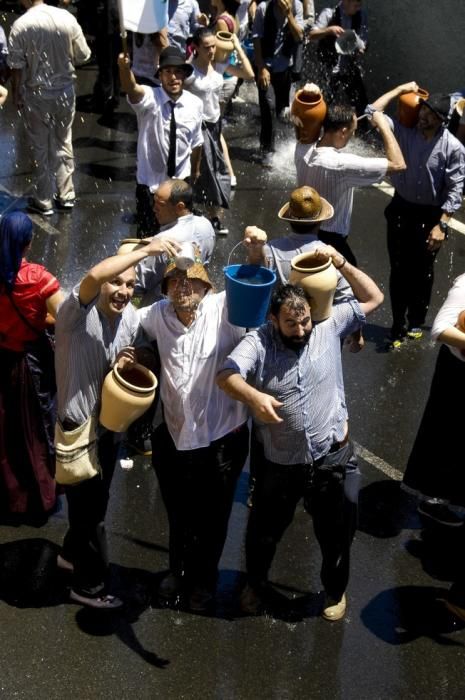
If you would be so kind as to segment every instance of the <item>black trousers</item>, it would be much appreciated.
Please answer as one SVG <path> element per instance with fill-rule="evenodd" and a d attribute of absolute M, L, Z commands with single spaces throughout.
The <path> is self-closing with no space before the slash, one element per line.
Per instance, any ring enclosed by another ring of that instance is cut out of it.
<path fill-rule="evenodd" d="M 119 435 L 106 430 L 98 439 L 98 454 L 101 467 L 101 474 L 72 486 L 64 487 L 68 505 L 68 513 L 69 527 L 63 543 L 63 557 L 74 564 L 72 589 L 84 595 L 96 596 L 104 592 L 107 583 L 108 553 L 104 520 L 108 504 L 110 487 L 119 448 Z"/>
<path fill-rule="evenodd" d="M 166 426 L 162 424 L 153 432 L 153 463 L 158 479 L 161 493 L 167 512 L 169 524 L 169 561 L 171 572 L 180 578 L 184 578 L 187 588 L 191 589 L 200 586 L 213 590 L 216 584 L 219 561 L 224 547 L 236 484 L 248 454 L 249 432 L 246 425 L 211 443 L 208 447 L 185 451 L 177 450 Z"/>
<path fill-rule="evenodd" d="M 441 209 L 437 207 L 411 204 L 396 194 L 385 210 L 385 215 L 387 222 L 387 241 L 391 268 L 390 277 L 390 295 L 393 321 L 392 326 L 392 336 L 402 334 L 407 319 L 409 327 L 418 327 L 424 324 L 430 302 L 434 278 L 434 263 L 438 251 L 428 251 L 427 240 L 431 230 L 440 221 Z"/>
<path fill-rule="evenodd" d="M 260 587 L 266 584 L 270 567 L 278 544 L 293 518 L 298 501 L 303 497 L 306 510 L 313 518 L 314 531 L 322 553 L 321 579 L 326 592 L 336 600 L 340 599 L 348 585 L 350 564 L 350 550 L 357 523 L 358 495 L 360 475 L 351 442 L 341 448 L 336 449 L 313 464 L 284 465 L 271 462 L 265 458 L 262 450 L 260 459 L 256 458 L 256 481 L 253 503 L 246 533 L 246 562 L 249 582 L 254 587 Z"/>
<path fill-rule="evenodd" d="M 357 267 L 357 260 L 348 242 L 348 236 L 344 236 L 335 232 L 332 232 L 320 230 L 318 234 L 319 239 L 326 244 L 332 246 L 340 253 L 344 256 L 349 263 Z"/>
<path fill-rule="evenodd" d="M 136 209 L 137 231 L 137 237 L 142 238 L 155 235 L 159 230 L 160 226 L 153 210 L 153 204 L 154 196 L 147 185 L 137 184 L 136 187 Z"/>
<path fill-rule="evenodd" d="M 289 69 L 283 72 L 270 73 L 270 85 L 265 89 L 260 88 L 257 82 L 261 123 L 260 138 L 260 144 L 262 148 L 268 151 L 273 150 L 274 146 L 273 111 L 273 102 L 272 89 L 274 92 L 275 114 L 278 116 L 283 109 L 289 106 L 289 97 L 291 82 L 291 73 Z"/>

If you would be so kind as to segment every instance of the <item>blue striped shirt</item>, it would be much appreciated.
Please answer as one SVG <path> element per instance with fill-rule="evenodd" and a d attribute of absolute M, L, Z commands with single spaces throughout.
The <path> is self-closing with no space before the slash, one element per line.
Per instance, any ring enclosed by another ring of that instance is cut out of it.
<path fill-rule="evenodd" d="M 307 345 L 298 351 L 285 347 L 271 322 L 247 334 L 226 360 L 221 370 L 234 370 L 258 390 L 274 397 L 284 405 L 276 410 L 284 422 L 277 424 L 266 424 L 254 419 L 258 438 L 263 445 L 266 458 L 278 464 L 295 464 L 310 463 L 327 454 L 333 443 L 343 441 L 346 432 L 347 408 L 340 388 L 343 384 L 340 339 L 353 332 L 364 323 L 365 317 L 357 301 L 353 300 L 333 307 L 333 315 L 313 328 Z"/>

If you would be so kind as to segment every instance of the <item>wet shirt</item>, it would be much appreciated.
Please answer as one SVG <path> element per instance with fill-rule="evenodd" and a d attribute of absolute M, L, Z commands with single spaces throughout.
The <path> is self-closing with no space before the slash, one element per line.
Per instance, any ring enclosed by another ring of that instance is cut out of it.
<path fill-rule="evenodd" d="M 82 64 L 89 59 L 91 54 L 81 28 L 72 14 L 66 10 L 42 4 L 31 8 L 13 23 L 9 37 L 9 50 L 8 65 L 13 69 L 23 70 L 23 79 L 25 87 L 36 92 L 58 91 L 71 85 L 75 79 L 74 65 Z"/>
<path fill-rule="evenodd" d="M 185 79 L 185 88 L 201 99 L 203 106 L 203 120 L 212 123 L 216 123 L 220 117 L 220 94 L 223 84 L 223 78 L 221 73 L 214 69 L 204 73 L 198 69 L 194 64 L 193 66 L 194 70 L 192 75 Z"/>
<path fill-rule="evenodd" d="M 438 206 L 450 215 L 462 206 L 463 189 L 465 174 L 465 149 L 459 141 L 445 128 L 441 128 L 436 136 L 427 142 L 416 128 L 408 128 L 393 120 L 388 117 L 408 168 L 403 172 L 391 173 L 390 177 L 396 191 L 404 199 L 413 204 Z"/>
<path fill-rule="evenodd" d="M 340 339 L 353 332 L 364 323 L 365 317 L 356 300 L 334 307 L 330 318 L 313 327 L 308 343 L 298 351 L 285 347 L 271 322 L 248 334 L 230 354 L 220 370 L 234 370 L 258 390 L 274 397 L 284 405 L 276 411 L 284 422 L 277 424 L 265 424 L 254 418 L 258 439 L 262 443 L 266 458 L 273 462 L 285 465 L 309 463 L 327 454 L 333 443 L 343 441 L 346 433 L 347 410 L 340 387 L 343 386 Z"/>
<path fill-rule="evenodd" d="M 168 156 L 171 113 L 170 98 L 162 87 L 151 88 L 147 86 L 143 86 L 145 94 L 140 102 L 133 104 L 128 101 L 137 116 L 139 131 L 137 145 L 137 183 L 146 185 L 153 191 L 158 188 L 161 183 L 167 179 L 167 164 Z M 203 143 L 203 138 L 201 129 L 203 109 L 202 103 L 199 98 L 185 90 L 175 102 L 174 110 L 176 123 L 176 168 L 174 178 L 184 179 L 190 176 L 191 170 L 190 158 L 192 150 Z"/>
<path fill-rule="evenodd" d="M 465 308 L 465 273 L 456 278 L 453 285 L 449 291 L 446 299 L 435 318 L 432 326 L 431 333 L 433 340 L 438 341 L 439 336 L 448 328 L 453 327 L 457 324 L 458 316 Z M 449 349 L 460 361 L 465 362 L 465 358 L 462 354 L 461 349 L 452 346 L 448 346 Z"/>
<path fill-rule="evenodd" d="M 345 236 L 349 235 L 353 205 L 354 188 L 368 186 L 381 181 L 386 174 L 389 161 L 385 158 L 359 156 L 333 147 L 318 147 L 316 142 L 311 144 L 305 144 L 297 143 L 294 157 L 297 174 L 297 187 L 307 185 L 316 189 L 318 193 L 330 202 L 334 208 L 334 216 L 323 223 L 322 230 L 329 231 Z"/>
<path fill-rule="evenodd" d="M 11 295 L 15 305 L 33 328 L 31 329 L 19 315 L 5 291 L 0 291 L 0 348 L 18 352 L 24 351 L 26 343 L 37 340 L 39 334 L 46 328 L 46 317 L 47 313 L 46 300 L 61 289 L 57 279 L 42 266 L 22 260 Z M 37 333 L 32 330 L 37 329 Z"/>
<path fill-rule="evenodd" d="M 288 22 L 287 18 L 279 11 L 276 2 L 273 8 L 274 18 L 278 29 L 275 44 L 272 60 L 266 62 L 267 68 L 274 72 L 282 72 L 288 69 L 293 63 L 292 56 L 287 56 L 282 53 L 282 49 L 284 40 L 284 29 Z M 261 1 L 257 7 L 253 24 L 252 39 L 263 39 L 265 32 L 265 16 L 268 4 L 267 2 Z M 294 16 L 299 27 L 303 29 L 304 25 L 303 16 L 303 6 L 301 0 L 293 0 L 292 7 Z"/>
<path fill-rule="evenodd" d="M 216 376 L 226 357 L 238 343 L 246 330 L 229 324 L 224 292 L 217 294 L 208 293 L 199 305 L 194 322 L 188 327 L 184 326 L 177 317 L 171 302 L 164 300 L 138 311 L 141 325 L 149 338 L 157 341 L 161 360 L 161 373 L 160 390 L 166 424 L 177 450 L 189 450 L 206 447 L 213 441 L 222 437 L 246 422 L 248 415 L 247 409 L 243 404 L 228 397 L 216 384 Z"/>
<path fill-rule="evenodd" d="M 313 29 L 325 29 L 329 26 L 334 14 L 334 7 L 323 9 L 318 16 Z M 337 62 L 333 69 L 334 73 L 344 72 L 349 69 L 355 59 L 357 59 L 358 55 L 338 55 Z M 366 12 L 362 7 L 361 11 L 361 25 L 357 34 L 366 46 L 368 39 L 368 21 Z M 352 28 L 352 17 L 345 14 L 341 3 L 339 3 L 341 18 L 340 25 L 343 29 L 348 30 Z"/>
<path fill-rule="evenodd" d="M 189 214 L 181 217 L 171 224 L 161 227 L 160 231 L 154 238 L 168 236 L 180 243 L 191 241 L 199 246 L 203 264 L 208 264 L 214 249 L 216 238 L 214 230 L 210 222 L 206 217 Z M 136 294 L 144 294 L 143 304 L 147 305 L 162 298 L 161 285 L 167 263 L 167 256 L 158 257 L 152 256 L 146 258 L 136 266 Z"/>
<path fill-rule="evenodd" d="M 96 306 L 98 297 L 85 307 L 79 300 L 79 284 L 61 305 L 57 316 L 55 334 L 56 344 L 55 361 L 58 407 L 58 415 L 61 421 L 68 420 L 78 425 L 82 424 L 92 415 L 97 413 L 100 405 L 101 391 L 104 379 L 122 347 L 138 345 L 136 338 L 139 326 L 136 311 L 130 303 L 112 325 Z"/>

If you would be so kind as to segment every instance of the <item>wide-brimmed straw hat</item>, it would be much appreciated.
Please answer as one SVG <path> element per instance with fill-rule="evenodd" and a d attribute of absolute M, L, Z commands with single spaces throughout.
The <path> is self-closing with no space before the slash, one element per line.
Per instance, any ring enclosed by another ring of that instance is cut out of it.
<path fill-rule="evenodd" d="M 206 270 L 200 259 L 196 259 L 195 263 L 185 270 L 181 270 L 177 268 L 174 260 L 170 260 L 166 268 L 161 287 L 162 294 L 167 294 L 167 282 L 169 278 L 174 276 L 178 273 L 185 274 L 187 278 L 200 280 L 206 284 L 210 291 L 213 287 Z"/>
<path fill-rule="evenodd" d="M 169 46 L 161 51 L 159 59 L 159 66 L 155 77 L 159 77 L 160 70 L 167 67 L 181 67 L 184 71 L 187 78 L 192 74 L 193 70 L 192 64 L 186 62 L 184 54 L 179 49 L 174 46 Z"/>
<path fill-rule="evenodd" d="M 331 204 L 318 193 L 314 188 L 307 186 L 303 186 L 293 191 L 290 196 L 290 200 L 282 207 L 278 213 L 278 218 L 287 221 L 295 223 L 316 223 L 328 220 L 334 216 L 334 210 Z"/>

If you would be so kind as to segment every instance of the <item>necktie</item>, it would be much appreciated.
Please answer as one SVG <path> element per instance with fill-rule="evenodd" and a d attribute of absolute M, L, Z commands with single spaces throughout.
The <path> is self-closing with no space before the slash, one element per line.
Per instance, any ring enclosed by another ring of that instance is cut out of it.
<path fill-rule="evenodd" d="M 176 123 L 174 111 L 175 105 L 174 101 L 170 101 L 171 113 L 170 123 L 169 142 L 169 147 L 167 163 L 167 173 L 169 177 L 173 177 L 175 173 L 176 167 Z"/>

